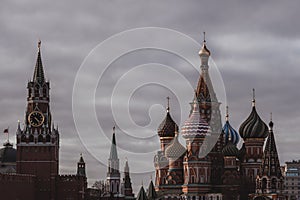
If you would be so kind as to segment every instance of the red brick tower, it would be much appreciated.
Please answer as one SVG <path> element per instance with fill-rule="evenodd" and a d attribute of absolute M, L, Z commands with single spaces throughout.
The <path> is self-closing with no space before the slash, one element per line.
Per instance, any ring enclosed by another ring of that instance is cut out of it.
<path fill-rule="evenodd" d="M 27 106 L 25 114 L 25 126 L 23 130 L 19 126 L 17 130 L 17 174 L 30 174 L 35 175 L 37 179 L 36 187 L 36 199 L 41 199 L 46 200 L 55 199 L 55 179 L 58 174 L 59 160 L 59 135 L 58 130 L 51 126 L 51 115 L 49 103 L 50 99 L 49 95 L 50 85 L 45 79 L 40 50 L 41 43 L 39 40 L 38 47 L 38 53 L 32 81 L 29 81 L 27 87 L 28 91 L 27 102 Z"/>

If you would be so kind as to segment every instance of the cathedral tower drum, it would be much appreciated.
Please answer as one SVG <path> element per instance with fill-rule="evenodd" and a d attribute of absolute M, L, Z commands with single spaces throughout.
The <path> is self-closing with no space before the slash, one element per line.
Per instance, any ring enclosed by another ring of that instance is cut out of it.
<path fill-rule="evenodd" d="M 23 130 L 18 125 L 17 134 L 17 174 L 31 174 L 37 176 L 37 193 L 36 195 L 37 199 L 55 199 L 55 178 L 58 174 L 59 150 L 59 135 L 58 130 L 51 126 L 51 115 L 49 103 L 50 99 L 49 93 L 50 87 L 50 83 L 45 80 L 44 70 L 43 68 L 41 56 L 41 43 L 39 40 L 38 47 L 38 52 L 37 59 L 32 80 L 28 82 L 27 88 L 28 92 L 27 101 L 27 106 L 25 116 L 25 126 Z"/>

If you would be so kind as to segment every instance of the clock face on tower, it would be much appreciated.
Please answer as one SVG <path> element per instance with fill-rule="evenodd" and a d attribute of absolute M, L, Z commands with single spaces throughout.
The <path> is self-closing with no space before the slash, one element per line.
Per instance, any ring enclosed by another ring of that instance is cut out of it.
<path fill-rule="evenodd" d="M 30 113 L 28 117 L 28 120 L 31 126 L 32 125 L 34 127 L 38 127 L 42 125 L 44 121 L 44 116 L 41 112 L 37 111 L 34 111 Z"/>

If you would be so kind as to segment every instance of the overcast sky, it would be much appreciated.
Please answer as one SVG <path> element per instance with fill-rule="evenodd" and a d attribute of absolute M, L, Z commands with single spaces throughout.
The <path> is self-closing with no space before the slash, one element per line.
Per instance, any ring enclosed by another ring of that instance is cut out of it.
<path fill-rule="evenodd" d="M 84 95 L 83 107 L 91 104 L 95 107 L 97 118 L 104 133 L 94 137 L 89 125 L 89 117 L 82 126 L 87 130 L 84 134 L 76 132 L 72 109 L 72 95 L 75 78 L 84 60 L 96 46 L 111 36 L 130 29 L 148 27 L 158 27 L 170 29 L 180 32 L 200 43 L 202 42 L 202 32 L 206 31 L 208 48 L 212 51 L 212 58 L 220 73 L 226 90 L 227 102 L 230 108 L 230 123 L 237 129 L 251 111 L 251 88 L 256 88 L 257 109 L 262 119 L 268 124 L 270 112 L 273 112 L 273 120 L 275 124 L 275 135 L 281 163 L 290 160 L 300 158 L 299 131 L 300 70 L 299 1 L 220 1 L 130 1 L 76 1 L 72 0 L 52 1 L 29 1 L 3 0 L 0 7 L 0 89 L 1 93 L 0 104 L 0 128 L 10 127 L 10 140 L 15 143 L 15 131 L 18 119 L 23 121 L 26 102 L 26 83 L 32 76 L 36 58 L 38 38 L 42 40 L 42 59 L 46 74 L 51 83 L 51 108 L 54 122 L 59 125 L 61 138 L 60 149 L 60 172 L 68 174 L 76 172 L 76 163 L 79 158 L 79 154 L 83 153 L 87 166 L 87 173 L 90 184 L 99 179 L 106 179 L 106 162 L 109 152 L 111 134 L 114 124 L 123 128 L 117 128 L 117 142 L 120 147 L 120 162 L 122 170 L 127 156 L 132 173 L 135 192 L 143 180 L 148 184 L 153 166 L 153 157 L 159 146 L 156 130 L 165 113 L 166 96 L 171 96 L 171 112 L 176 122 L 182 125 L 189 112 L 189 102 L 194 97 L 192 88 L 196 86 L 199 75 L 192 65 L 200 66 L 200 60 L 195 60 L 200 45 L 186 45 L 168 37 L 162 38 L 151 34 L 138 39 L 159 44 L 166 41 L 181 47 L 193 64 L 167 51 L 155 49 L 143 49 L 119 55 L 110 64 L 103 75 L 95 84 L 95 102 Z M 114 100 L 112 96 L 118 82 L 133 68 L 133 77 L 128 76 L 129 82 L 122 82 L 124 87 L 133 84 L 135 88 L 129 97 L 127 93 L 117 92 Z M 127 120 L 127 115 L 122 112 L 112 113 L 110 102 L 127 106 L 131 119 Z M 113 44 L 107 51 L 112 52 L 125 48 L 130 44 L 121 42 Z M 145 71 L 138 72 L 136 66 L 142 66 L 148 68 L 155 67 L 168 70 L 155 70 L 145 76 Z M 141 84 L 134 85 L 140 76 L 143 80 L 147 77 L 156 77 L 152 84 Z M 84 76 L 86 81 L 97 80 L 88 73 Z M 187 87 L 187 82 L 181 82 L 179 74 L 185 78 L 192 87 Z M 168 84 L 157 84 L 156 78 L 160 80 L 168 80 Z M 97 63 L 106 58 L 99 54 Z M 87 115 L 85 109 L 79 110 L 82 116 Z M 82 142 L 82 138 L 91 142 L 87 145 Z M 172 74 L 172 69 L 176 69 L 177 75 Z M 5 136 L 1 135 L 0 140 L 4 142 Z M 134 152 L 139 154 L 134 160 Z M 184 101 L 178 96 L 185 96 Z"/>

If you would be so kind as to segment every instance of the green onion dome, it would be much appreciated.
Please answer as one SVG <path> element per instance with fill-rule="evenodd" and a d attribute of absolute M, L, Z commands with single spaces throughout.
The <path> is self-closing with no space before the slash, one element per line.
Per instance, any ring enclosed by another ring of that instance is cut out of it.
<path fill-rule="evenodd" d="M 222 152 L 224 156 L 233 156 L 237 157 L 239 153 L 239 151 L 237 147 L 233 143 L 229 142 L 223 149 Z"/>

